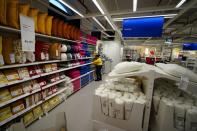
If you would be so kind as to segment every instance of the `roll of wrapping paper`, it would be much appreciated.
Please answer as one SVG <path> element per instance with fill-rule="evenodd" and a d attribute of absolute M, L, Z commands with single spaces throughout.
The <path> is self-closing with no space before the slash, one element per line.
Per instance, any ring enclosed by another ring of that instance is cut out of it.
<path fill-rule="evenodd" d="M 7 22 L 6 18 L 7 4 L 7 0 L 0 0 L 0 23 L 4 24 L 5 26 L 7 23 L 6 20 Z"/>
<path fill-rule="evenodd" d="M 52 30 L 52 26 L 53 16 L 47 16 L 46 19 L 45 30 L 47 35 L 51 36 Z"/>
<path fill-rule="evenodd" d="M 57 36 L 62 38 L 63 36 L 63 32 L 62 28 L 63 30 L 64 21 L 62 20 L 61 19 L 58 23 L 57 32 Z"/>
<path fill-rule="evenodd" d="M 38 26 L 37 21 L 37 17 L 39 10 L 36 8 L 30 8 L 29 13 L 28 11 L 28 16 L 33 18 L 34 20 L 35 32 L 38 32 L 38 28 L 37 24 Z"/>
<path fill-rule="evenodd" d="M 30 8 L 30 5 L 28 4 L 19 4 L 19 16 L 21 14 L 27 16 Z"/>

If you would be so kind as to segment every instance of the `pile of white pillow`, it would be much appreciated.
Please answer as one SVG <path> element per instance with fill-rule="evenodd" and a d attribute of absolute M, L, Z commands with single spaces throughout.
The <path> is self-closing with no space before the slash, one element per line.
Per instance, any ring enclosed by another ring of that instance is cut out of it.
<path fill-rule="evenodd" d="M 135 78 L 117 78 L 115 79 L 107 80 L 105 84 L 100 85 L 95 91 L 95 95 L 101 98 L 100 99 L 100 100 L 103 114 L 110 117 L 124 120 L 128 120 L 130 117 L 132 112 L 132 108 L 134 104 L 142 104 L 144 108 L 146 102 L 146 98 L 144 94 L 143 92 L 142 94 L 141 87 L 140 89 L 141 84 L 139 80 Z"/>
<path fill-rule="evenodd" d="M 181 78 L 179 77 L 183 76 L 188 77 L 189 81 L 196 82 L 197 84 L 197 74 L 196 74 L 190 70 L 186 68 L 176 64 L 168 64 L 160 63 L 156 63 L 156 66 L 163 70 L 165 72 L 173 76 Z"/>
<path fill-rule="evenodd" d="M 193 98 L 189 95 L 185 93 L 178 89 L 175 83 L 160 79 L 156 81 L 155 85 L 155 89 L 153 99 L 154 110 L 156 119 L 156 123 L 153 123 L 153 128 L 156 128 L 152 131 L 159 131 L 172 130 L 183 131 L 181 130 L 190 131 L 194 131 L 191 129 L 197 130 L 197 126 L 191 124 L 193 123 L 197 123 L 197 99 Z M 163 128 L 167 125 L 169 125 L 165 128 Z"/>

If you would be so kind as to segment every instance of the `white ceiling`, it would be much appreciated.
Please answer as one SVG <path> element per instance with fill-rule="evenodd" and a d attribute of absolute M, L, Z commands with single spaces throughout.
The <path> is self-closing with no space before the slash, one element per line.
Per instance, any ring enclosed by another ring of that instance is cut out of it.
<path fill-rule="evenodd" d="M 107 10 L 108 13 L 111 18 L 125 17 L 138 16 L 148 15 L 169 14 L 174 14 L 174 13 L 178 14 L 175 18 L 167 19 L 165 19 L 165 24 L 163 32 L 163 37 L 172 36 L 176 42 L 181 42 L 186 40 L 191 41 L 197 41 L 196 35 L 194 34 L 197 34 L 197 0 L 188 0 L 178 9 L 174 7 L 179 3 L 180 0 L 138 0 L 137 11 L 138 12 L 132 12 L 133 2 L 133 0 L 100 0 Z M 81 19 L 82 23 L 82 26 L 81 26 L 84 31 L 89 32 L 93 30 L 102 30 L 102 29 L 92 18 L 93 16 L 97 18 L 107 30 L 112 30 L 112 29 L 108 22 L 106 21 L 92 1 L 93 0 L 64 0 L 68 2 L 85 15 L 84 19 L 77 15 L 69 17 L 67 18 L 74 19 Z M 113 21 L 116 26 L 120 29 L 122 28 L 122 23 L 120 22 Z M 147 39 L 142 40 L 142 42 L 144 42 L 156 41 L 158 40 L 152 38 L 147 40 Z M 160 38 L 161 41 L 164 38 Z M 137 39 L 133 39 L 131 40 L 135 40 Z"/>

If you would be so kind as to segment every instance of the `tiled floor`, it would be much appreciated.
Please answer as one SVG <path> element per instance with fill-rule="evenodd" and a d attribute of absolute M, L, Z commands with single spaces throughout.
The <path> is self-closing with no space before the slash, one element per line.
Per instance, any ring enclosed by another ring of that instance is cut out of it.
<path fill-rule="evenodd" d="M 103 82 L 96 82 L 94 81 L 73 95 L 67 100 L 66 105 L 67 127 L 68 131 L 93 131 L 92 116 L 92 107 L 94 90 Z"/>

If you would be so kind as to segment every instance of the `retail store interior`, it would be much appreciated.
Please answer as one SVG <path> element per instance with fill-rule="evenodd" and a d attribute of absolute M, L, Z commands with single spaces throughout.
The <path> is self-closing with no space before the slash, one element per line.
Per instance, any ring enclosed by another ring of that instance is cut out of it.
<path fill-rule="evenodd" d="M 197 131 L 197 0 L 0 0 L 0 131 Z"/>

